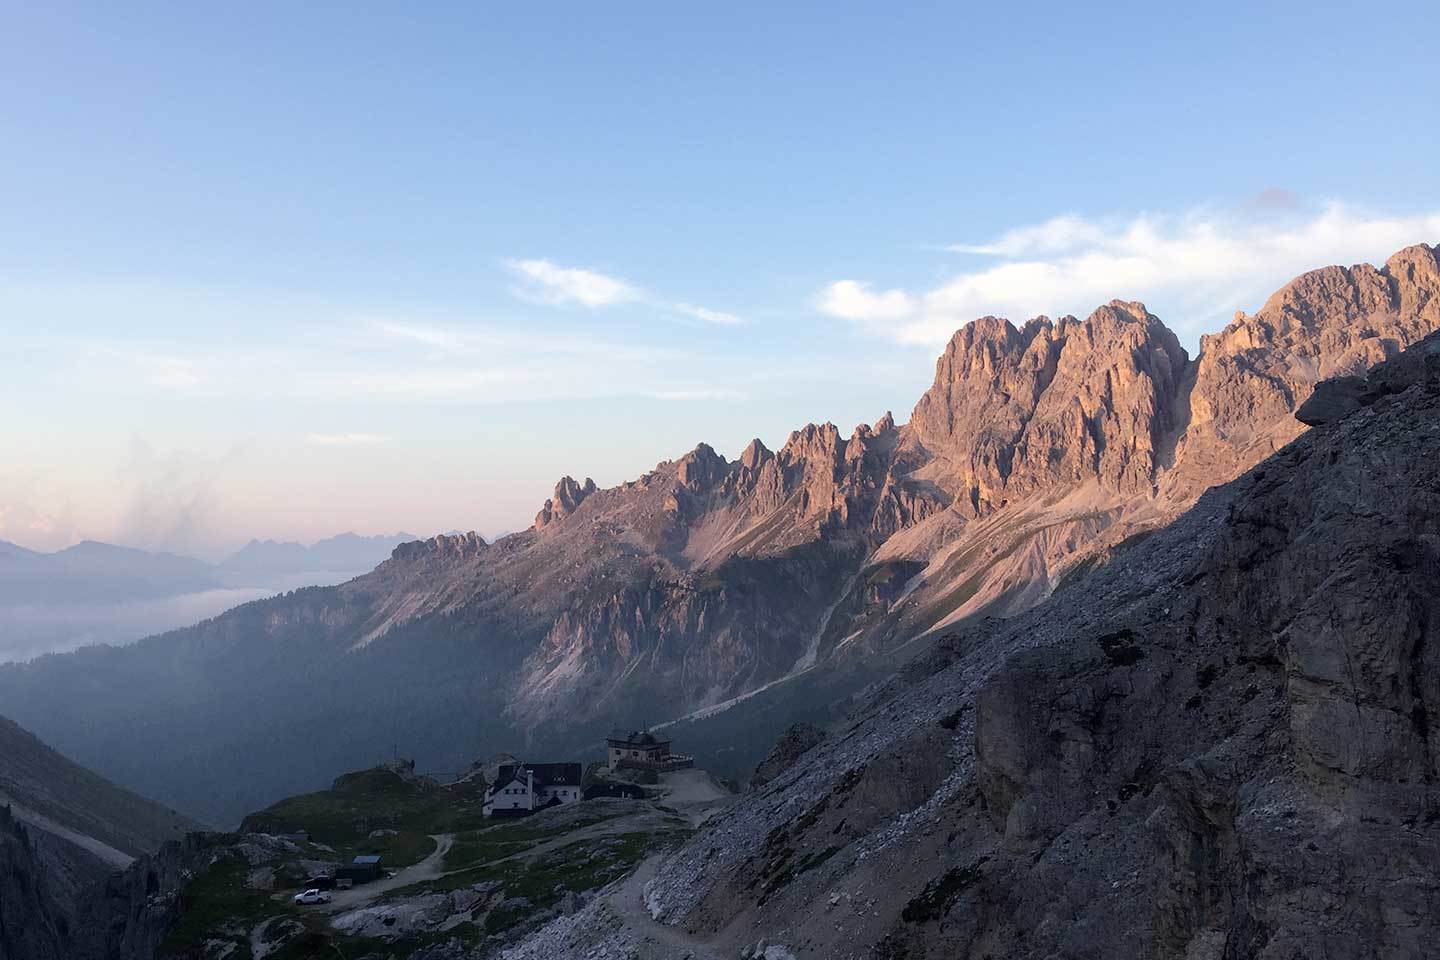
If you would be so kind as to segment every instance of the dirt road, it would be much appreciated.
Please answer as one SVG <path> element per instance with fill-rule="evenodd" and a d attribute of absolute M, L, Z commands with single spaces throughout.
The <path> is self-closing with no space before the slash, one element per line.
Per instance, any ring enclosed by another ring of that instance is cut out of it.
<path fill-rule="evenodd" d="M 440 834 L 431 836 L 436 842 L 436 849 L 429 856 L 415 864 L 396 871 L 393 876 L 371 883 L 357 886 L 347 890 L 337 890 L 333 892 L 331 902 L 321 908 L 328 913 L 335 913 L 367 904 L 389 891 L 397 889 L 422 881 L 436 879 L 444 875 L 443 859 L 454 843 L 454 834 Z"/>

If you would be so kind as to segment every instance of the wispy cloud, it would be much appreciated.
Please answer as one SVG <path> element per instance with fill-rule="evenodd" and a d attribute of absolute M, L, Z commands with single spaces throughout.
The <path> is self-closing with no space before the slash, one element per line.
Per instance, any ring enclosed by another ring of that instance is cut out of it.
<path fill-rule="evenodd" d="M 715 326 L 735 326 L 745 324 L 745 320 L 736 314 L 680 301 L 669 300 L 646 291 L 632 282 L 587 268 L 564 267 L 545 259 L 507 259 L 502 263 L 521 282 L 513 291 L 520 299 L 556 305 L 576 305 L 588 308 L 598 308 L 630 303 L 639 303 Z"/>
<path fill-rule="evenodd" d="M 733 326 L 745 324 L 744 319 L 734 314 L 685 303 L 679 302 L 669 305 L 674 311 L 709 324 L 723 326 Z"/>
<path fill-rule="evenodd" d="M 307 443 L 314 446 L 335 447 L 357 447 L 381 445 L 388 443 L 390 438 L 382 434 L 362 433 L 313 433 L 308 435 L 306 439 Z"/>
<path fill-rule="evenodd" d="M 290 328 L 284 344 L 262 343 L 193 344 L 85 339 L 47 346 L 47 359 L 58 366 L 53 377 L 81 395 L 95 392 L 121 396 L 180 396 L 217 400 L 254 396 L 257 390 L 274 401 L 341 403 L 365 408 L 397 404 L 496 404 L 629 397 L 674 398 L 712 394 L 728 376 L 726 368 L 703 351 L 575 333 L 531 332 L 473 322 L 370 316 L 307 327 L 300 323 Z M 297 437 L 312 446 L 356 447 L 384 442 L 380 433 L 336 431 Z M 157 370 L 184 370 L 186 376 L 159 376 Z"/>
<path fill-rule="evenodd" d="M 1126 219 L 1097 220 L 1068 215 L 1011 230 L 987 242 L 955 245 L 950 252 L 999 260 L 955 273 L 929 289 L 876 291 L 860 280 L 839 280 L 821 291 L 815 301 L 821 312 L 859 324 L 875 334 L 906 343 L 932 345 L 943 343 L 958 327 L 979 316 L 993 314 L 1020 320 L 1036 315 L 1085 314 L 1112 298 L 1140 299 L 1186 338 L 1220 327 L 1236 309 L 1256 310 L 1266 296 L 1298 273 L 1332 263 L 1377 262 L 1405 245 L 1440 240 L 1440 212 L 1391 217 L 1372 215 L 1331 202 L 1316 214 L 1267 219 L 1205 209 L 1182 215 L 1143 215 Z"/>
<path fill-rule="evenodd" d="M 640 290 L 626 281 L 589 269 L 560 266 L 546 259 L 509 259 L 503 264 L 522 281 L 522 285 L 517 291 L 521 296 L 555 304 L 577 304 L 592 308 L 632 302 L 642 299 Z"/>
<path fill-rule="evenodd" d="M 649 391 L 647 395 L 654 399 L 679 402 L 690 401 L 739 400 L 743 399 L 747 396 L 745 392 L 729 388 L 693 388 L 689 389 L 661 389 Z"/>

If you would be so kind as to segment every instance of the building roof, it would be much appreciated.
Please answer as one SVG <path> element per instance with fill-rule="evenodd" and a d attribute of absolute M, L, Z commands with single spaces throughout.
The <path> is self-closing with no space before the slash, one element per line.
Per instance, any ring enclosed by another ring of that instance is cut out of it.
<path fill-rule="evenodd" d="M 525 779 L 521 777 L 517 777 L 512 774 L 504 776 L 497 776 L 496 781 L 488 787 L 488 792 L 491 796 L 497 794 L 512 783 L 518 784 L 522 786 L 525 785 Z"/>
<path fill-rule="evenodd" d="M 356 855 L 352 862 L 352 866 L 376 866 L 381 862 L 381 857 L 377 855 Z"/>
<path fill-rule="evenodd" d="M 513 781 L 523 784 L 527 782 L 527 774 L 533 774 L 535 787 L 573 786 L 580 787 L 583 777 L 583 766 L 579 763 L 538 763 L 530 764 L 501 765 L 498 769 L 494 785 L 491 789 L 492 793 L 501 789 Z"/>
<path fill-rule="evenodd" d="M 668 745 L 672 742 L 667 736 L 652 734 L 648 731 L 616 729 L 612 729 L 607 739 L 610 744 L 638 747 L 648 747 Z"/>

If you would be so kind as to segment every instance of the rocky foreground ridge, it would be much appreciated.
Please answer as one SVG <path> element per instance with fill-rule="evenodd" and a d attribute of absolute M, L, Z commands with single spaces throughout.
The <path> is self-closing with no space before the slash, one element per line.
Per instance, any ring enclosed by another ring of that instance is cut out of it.
<path fill-rule="evenodd" d="M 847 725 L 822 738 L 802 731 L 774 755 L 773 776 L 664 861 L 644 889 L 650 920 L 604 898 L 543 932 L 507 956 L 885 958 L 1144 957 L 1208 960 L 1433 956 L 1440 929 L 1440 498 L 1440 334 L 1368 373 L 1324 383 L 1302 409 L 1315 429 L 1201 500 L 1168 527 L 1118 550 L 1108 564 L 1062 586 L 1047 602 L 1008 620 L 972 620 L 895 678 Z"/>
<path fill-rule="evenodd" d="M 1229 482 L 1305 430 L 1292 414 L 1320 380 L 1362 372 L 1440 327 L 1440 262 L 1435 249 L 1421 244 L 1396 253 L 1382 266 L 1329 267 L 1305 274 L 1204 342 L 1193 360 L 1159 319 L 1139 303 L 1111 301 L 1084 319 L 977 320 L 956 332 L 937 362 L 935 379 L 903 425 L 888 414 L 845 435 L 832 424 L 806 425 L 774 451 L 756 439 L 733 461 L 705 445 L 615 488 L 563 478 L 530 529 L 490 543 L 472 533 L 404 544 L 374 572 L 336 588 L 307 590 L 239 608 L 209 622 L 121 650 L 95 650 L 0 668 L 0 699 L 12 715 L 69 755 L 127 785 L 218 823 L 314 784 L 314 765 L 328 773 L 373 761 L 375 745 L 399 738 L 431 769 L 445 770 L 476 752 L 529 742 L 533 749 L 577 749 L 612 724 L 641 725 L 720 708 L 755 691 L 881 661 L 979 616 L 1017 616 L 1104 561 L 1119 544 L 1167 524 L 1210 486 Z M 273 757 L 311 757 L 293 769 L 276 768 Z M 161 741 L 155 731 L 179 727 L 183 742 Z M 468 716 L 466 742 L 453 734 L 459 715 Z M 324 743 L 304 732 L 324 717 Z"/>

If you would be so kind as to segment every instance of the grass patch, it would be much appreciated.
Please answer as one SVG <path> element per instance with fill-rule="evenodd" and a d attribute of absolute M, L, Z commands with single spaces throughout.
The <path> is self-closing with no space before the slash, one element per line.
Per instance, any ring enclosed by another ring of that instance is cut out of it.
<path fill-rule="evenodd" d="M 314 840 L 331 845 L 352 845 L 364 840 L 375 830 L 388 829 L 438 832 L 450 811 L 451 801 L 447 792 L 440 786 L 408 781 L 387 770 L 376 769 L 340 777 L 332 789 L 288 798 L 246 818 L 241 831 L 279 833 L 306 830 Z"/>
<path fill-rule="evenodd" d="M 655 834 L 635 832 L 607 838 L 577 842 L 549 853 L 503 880 L 505 898 L 525 898 L 538 910 L 555 905 L 567 891 L 582 892 L 597 888 L 625 875 L 650 853 L 678 842 L 685 834 Z M 487 917 L 486 928 L 492 932 L 510 928 L 512 921 L 496 928 Z"/>
<path fill-rule="evenodd" d="M 314 841 L 332 847 L 342 862 L 358 854 L 378 854 L 386 868 L 399 868 L 419 862 L 435 851 L 432 834 L 479 829 L 487 824 L 477 792 L 468 784 L 453 789 L 424 780 L 408 780 L 382 767 L 340 776 L 331 789 L 288 798 L 246 818 L 241 831 L 284 833 L 306 830 Z M 375 831 L 396 831 L 373 838 Z"/>
<path fill-rule="evenodd" d="M 325 957 L 336 958 L 400 958 L 407 957 L 424 948 L 442 945 L 457 940 L 467 947 L 476 947 L 484 940 L 484 934 L 474 923 L 464 922 L 447 931 L 421 933 L 394 940 L 349 936 L 338 933 L 324 925 L 322 920 L 308 923 L 306 932 L 287 941 L 282 947 L 268 955 L 267 960 L 314 960 Z M 232 955 L 232 959 L 251 956 L 247 953 Z"/>
<path fill-rule="evenodd" d="M 567 891 L 582 892 L 600 887 L 626 874 L 651 853 L 672 847 L 688 836 L 688 830 L 658 833 L 632 832 L 611 837 L 577 841 L 549 852 L 528 863 L 517 860 L 489 863 L 390 892 L 384 899 L 404 899 L 428 893 L 449 892 L 481 883 L 494 882 L 500 884 L 504 900 L 525 898 L 532 905 L 523 912 L 526 916 L 556 904 Z M 496 927 L 503 919 L 486 920 L 486 931 L 496 932 L 509 926 Z"/>
<path fill-rule="evenodd" d="M 436 849 L 436 841 L 428 835 L 406 831 L 401 831 L 396 834 L 367 840 L 354 846 L 352 855 L 363 854 L 381 855 L 383 867 L 394 868 L 408 866 L 419 862 L 430 856 Z"/>
<path fill-rule="evenodd" d="M 534 905 L 518 902 L 508 906 L 503 903 L 489 912 L 485 917 L 484 928 L 487 934 L 494 934 L 501 933 L 524 922 L 534 911 Z"/>
<path fill-rule="evenodd" d="M 488 820 L 486 828 L 467 832 L 458 836 L 457 840 L 502 844 L 524 843 L 531 846 L 537 842 L 557 838 L 569 833 L 627 815 L 630 810 L 614 812 L 591 812 L 567 818 L 557 818 L 560 822 L 541 821 L 533 816 L 496 825 Z"/>
<path fill-rule="evenodd" d="M 511 856 L 531 848 L 532 844 L 524 841 L 510 842 L 461 841 L 457 840 L 443 858 L 443 865 L 446 872 L 472 867 Z"/>
<path fill-rule="evenodd" d="M 297 916 L 289 902 L 273 900 L 263 892 L 250 888 L 247 883 L 250 866 L 243 856 L 236 855 L 220 860 L 185 887 L 181 897 L 181 914 L 179 920 L 166 936 L 159 953 L 163 955 L 200 944 L 209 939 L 234 943 L 240 948 L 237 957 L 250 956 L 248 933 L 260 921 L 273 917 Z"/>

